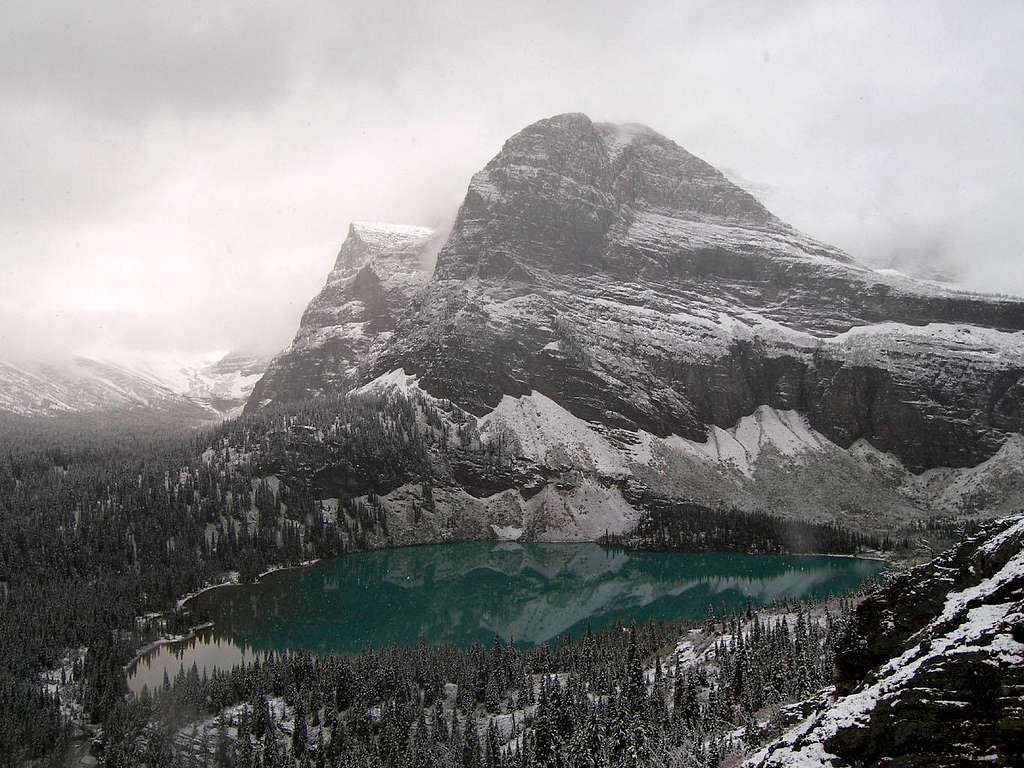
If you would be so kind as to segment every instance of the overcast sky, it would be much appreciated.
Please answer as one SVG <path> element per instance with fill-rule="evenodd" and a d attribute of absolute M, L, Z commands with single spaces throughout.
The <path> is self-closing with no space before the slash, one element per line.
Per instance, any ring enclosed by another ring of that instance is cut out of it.
<path fill-rule="evenodd" d="M 1024 196 L 1024 3 L 704 2 L 366 2 L 63 2 L 4 0 L 0 16 L 0 356 L 114 350 L 190 356 L 240 346 L 273 352 L 289 341 L 302 308 L 321 285 L 351 219 L 441 224 L 456 210 L 470 177 L 523 125 L 558 112 L 584 111 L 595 119 L 644 122 L 740 180 L 784 220 L 865 260 L 953 267 L 971 288 L 1024 293 L 1021 211 Z"/>

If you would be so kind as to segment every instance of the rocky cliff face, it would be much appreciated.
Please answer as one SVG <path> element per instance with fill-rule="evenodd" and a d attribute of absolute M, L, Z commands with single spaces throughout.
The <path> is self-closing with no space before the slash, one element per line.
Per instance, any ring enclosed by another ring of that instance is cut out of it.
<path fill-rule="evenodd" d="M 388 521 L 390 544 L 411 544 L 453 539 L 502 538 L 541 541 L 593 541 L 606 533 L 621 534 L 634 529 L 644 508 L 670 509 L 684 515 L 698 507 L 764 511 L 805 521 L 838 524 L 847 529 L 896 538 L 924 529 L 937 515 L 992 516 L 1018 510 L 1024 495 L 1024 436 L 1013 436 L 994 457 L 970 469 L 933 469 L 918 475 L 908 472 L 897 459 L 861 440 L 846 450 L 813 429 L 802 414 L 763 406 L 728 429 L 712 427 L 701 441 L 610 427 L 586 421 L 539 392 L 517 397 L 506 395 L 495 409 L 479 419 L 448 400 L 436 398 L 421 389 L 416 378 L 399 370 L 385 375 L 347 395 L 326 424 L 304 409 L 280 435 L 289 461 L 266 469 L 303 488 L 309 488 L 330 507 L 350 497 L 372 504 Z M 367 439 L 340 438 L 338 434 L 361 434 L 368 418 L 374 429 L 388 424 L 386 432 Z M 428 504 L 423 487 L 432 487 Z"/>
<path fill-rule="evenodd" d="M 295 401 L 330 393 L 345 392 L 356 383 L 358 371 L 378 354 L 393 333 L 398 318 L 407 311 L 412 300 L 429 278 L 424 259 L 435 233 L 424 227 L 376 223 L 353 223 L 324 287 L 306 308 L 292 344 L 271 361 L 264 376 L 256 385 L 246 408 L 250 410 L 275 402 Z"/>
<path fill-rule="evenodd" d="M 496 535 L 542 539 L 589 538 L 630 528 L 643 504 L 664 499 L 763 510 L 880 532 L 923 523 L 937 513 L 1005 515 L 1024 500 L 1024 303 L 963 293 L 862 266 L 840 251 L 795 231 L 712 167 L 645 126 L 595 124 L 583 115 L 562 115 L 532 125 L 513 137 L 473 180 L 432 276 L 413 268 L 431 238 L 426 230 L 354 225 L 325 289 L 309 306 L 294 344 L 276 359 L 246 407 L 330 392 L 385 390 L 438 404 L 469 453 L 436 461 L 432 473 L 438 496 Z M 390 515 L 412 511 L 416 488 L 374 487 Z M 323 494 L 331 498 L 343 492 L 325 480 Z"/>
<path fill-rule="evenodd" d="M 540 121 L 511 138 L 496 157 L 474 177 L 418 313 L 399 325 L 387 348 L 366 368 L 368 377 L 400 368 L 420 376 L 423 388 L 483 416 L 505 396 L 541 392 L 588 421 L 704 440 L 708 424 L 728 428 L 763 405 L 806 413 L 814 428 L 845 448 L 863 438 L 917 470 L 940 466 L 971 466 L 991 456 L 1024 421 L 1024 303 L 970 295 L 862 267 L 844 253 L 794 231 L 712 167 L 644 126 L 595 124 L 583 115 L 571 114 Z"/>
<path fill-rule="evenodd" d="M 982 532 L 929 563 L 897 576 L 872 594 L 857 609 L 845 645 L 837 654 L 839 698 L 750 761 L 751 767 L 887 765 L 956 766 L 977 764 L 1020 765 L 1024 759 L 1024 518 L 1016 517 L 989 524 Z"/>

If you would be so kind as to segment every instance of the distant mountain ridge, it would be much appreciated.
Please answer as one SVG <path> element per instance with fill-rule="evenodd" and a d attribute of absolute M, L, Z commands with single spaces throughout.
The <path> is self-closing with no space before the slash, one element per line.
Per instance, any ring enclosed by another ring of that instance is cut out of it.
<path fill-rule="evenodd" d="M 156 415 L 186 424 L 193 424 L 221 420 L 238 414 L 265 368 L 267 362 L 258 356 L 235 352 L 210 363 L 186 365 L 170 363 L 156 365 L 142 361 L 134 364 L 77 356 L 63 362 L 12 363 L 0 361 L 0 412 L 25 417 L 53 417 L 76 414 L 118 414 L 131 413 Z"/>

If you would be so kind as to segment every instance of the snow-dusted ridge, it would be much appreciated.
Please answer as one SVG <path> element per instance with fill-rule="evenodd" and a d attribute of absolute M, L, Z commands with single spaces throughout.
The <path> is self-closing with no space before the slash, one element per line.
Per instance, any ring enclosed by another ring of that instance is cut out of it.
<path fill-rule="evenodd" d="M 361 369 L 372 361 L 388 343 L 402 314 L 429 277 L 426 255 L 434 240 L 435 231 L 426 227 L 378 222 L 353 222 L 321 290 L 306 307 L 295 335 L 290 345 L 271 361 L 264 376 L 255 386 L 246 407 L 251 411 L 266 405 L 331 393 L 343 393 L 357 385 Z"/>
<path fill-rule="evenodd" d="M 868 525 L 883 526 L 927 519 L 936 513 L 998 513 L 1018 502 L 1024 490 L 1024 436 L 1012 437 L 992 458 L 973 468 L 937 469 L 918 475 L 908 471 L 897 458 L 862 440 L 845 449 L 814 429 L 803 414 L 762 406 L 727 429 L 711 425 L 703 442 L 676 435 L 660 437 L 643 430 L 616 429 L 579 418 L 545 394 L 535 391 L 517 398 L 506 394 L 494 409 L 475 420 L 481 446 L 544 468 L 558 479 L 547 486 L 541 498 L 571 498 L 574 487 L 590 487 L 589 493 L 609 494 L 616 485 L 641 483 L 659 496 L 701 503 L 761 509 L 764 497 L 773 498 L 772 512 L 824 519 L 861 527 L 867 521 L 846 519 L 843 509 L 884 506 Z M 419 377 L 397 368 L 357 389 L 354 395 L 385 394 L 441 402 L 424 389 Z M 612 515 L 617 528 L 636 518 L 637 512 L 621 494 L 612 505 L 622 509 Z M 517 512 L 510 519 L 494 523 L 500 528 L 524 528 Z M 580 523 L 571 515 L 561 523 L 572 527 Z M 507 503 L 519 494 L 499 495 Z M 570 475 L 579 479 L 562 488 Z M 595 538 L 605 531 L 595 528 Z"/>
<path fill-rule="evenodd" d="M 983 543 L 975 553 L 966 552 L 972 571 L 986 569 L 990 560 L 999 564 L 971 587 L 949 590 L 937 615 L 905 643 L 905 650 L 876 669 L 853 693 L 835 700 L 747 761 L 748 768 L 773 768 L 815 766 L 846 766 L 882 756 L 916 755 L 919 760 L 938 751 L 956 761 L 1001 764 L 1013 752 L 998 742 L 1013 740 L 998 727 L 987 736 L 991 718 L 1012 718 L 1013 695 L 990 690 L 986 696 L 999 702 L 996 714 L 972 704 L 979 691 L 959 688 L 962 680 L 972 686 L 988 672 L 1012 691 L 1014 670 L 1024 669 L 1024 640 L 1018 632 L 1024 617 L 1024 603 L 1019 599 L 1024 583 L 1024 516 L 1004 521 L 1004 529 Z M 942 582 L 951 582 L 950 566 L 965 556 L 945 554 L 935 561 L 935 568 L 923 567 L 901 578 L 908 584 L 907 599 L 939 589 Z M 951 712 L 955 713 L 947 735 L 930 729 L 916 737 L 914 729 L 905 727 L 906 718 L 918 718 L 922 722 L 940 723 Z M 882 610 L 899 610 L 899 605 L 882 603 Z M 868 755 L 858 749 L 859 744 L 868 744 Z M 968 733 L 960 732 L 962 720 Z"/>
<path fill-rule="evenodd" d="M 133 412 L 171 417 L 187 423 L 200 423 L 237 415 L 265 367 L 265 361 L 257 356 L 232 353 L 203 359 L 182 359 L 125 355 L 78 356 L 66 361 L 15 365 L 0 361 L 0 411 L 30 417 L 75 414 Z"/>

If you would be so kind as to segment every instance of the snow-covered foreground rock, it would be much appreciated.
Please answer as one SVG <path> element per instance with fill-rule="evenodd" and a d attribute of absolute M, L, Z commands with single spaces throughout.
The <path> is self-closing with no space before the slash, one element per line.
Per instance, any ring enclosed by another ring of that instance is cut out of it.
<path fill-rule="evenodd" d="M 930 562 L 897 577 L 868 598 L 856 609 L 852 630 L 837 657 L 840 697 L 751 759 L 748 767 L 879 765 L 887 763 L 919 765 L 1018 764 L 1024 753 L 1024 518 L 1016 517 L 988 525 L 982 533 Z"/>

